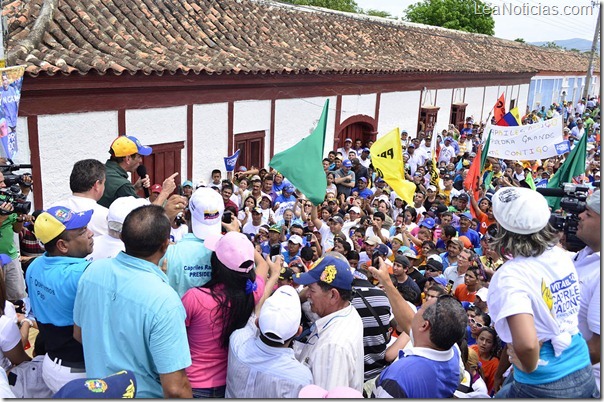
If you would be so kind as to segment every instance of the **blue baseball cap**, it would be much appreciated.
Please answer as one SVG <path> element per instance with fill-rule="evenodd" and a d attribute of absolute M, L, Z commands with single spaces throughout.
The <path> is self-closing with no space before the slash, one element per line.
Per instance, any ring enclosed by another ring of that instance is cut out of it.
<path fill-rule="evenodd" d="M 293 281 L 298 284 L 307 285 L 321 281 L 339 289 L 346 290 L 352 290 L 353 275 L 347 261 L 331 255 L 327 255 L 324 257 L 319 259 L 310 267 L 308 272 L 304 273 L 299 273 L 294 276 Z"/>
<path fill-rule="evenodd" d="M 465 218 L 469 220 L 472 220 L 473 218 L 472 214 L 469 212 L 465 212 L 459 215 L 461 220 L 462 217 L 463 218 Z"/>
<path fill-rule="evenodd" d="M 89 379 L 85 378 L 72 380 L 65 384 L 58 392 L 53 395 L 53 398 L 68 399 L 103 399 L 134 398 L 136 395 L 136 379 L 133 372 L 124 370 L 107 377 L 99 379 Z"/>
<path fill-rule="evenodd" d="M 287 192 L 292 193 L 295 191 L 295 187 L 293 185 L 289 184 L 290 185 L 287 185 L 283 187 L 283 191 Z"/>
<path fill-rule="evenodd" d="M 427 229 L 432 229 L 434 228 L 436 224 L 434 219 L 430 217 L 426 218 L 420 222 L 420 226 L 423 226 L 429 228 Z"/>
<path fill-rule="evenodd" d="M 352 164 L 350 160 L 346 159 L 344 161 L 343 159 L 342 165 L 347 168 L 351 168 L 352 166 Z"/>
<path fill-rule="evenodd" d="M 137 153 L 141 155 L 146 156 L 150 155 L 152 152 L 152 147 L 148 146 L 144 146 L 136 137 L 132 136 L 127 136 L 127 138 L 134 142 L 136 144 L 137 148 Z"/>
<path fill-rule="evenodd" d="M 189 186 L 193 188 L 194 186 L 192 182 L 193 181 L 187 180 L 181 185 L 184 187 Z"/>
<path fill-rule="evenodd" d="M 94 210 L 78 212 L 73 211 L 67 207 L 59 206 L 55 206 L 40 214 L 36 219 L 34 225 L 34 232 L 37 238 L 44 244 L 48 243 L 57 237 L 66 230 L 78 229 L 87 226 L 91 219 Z"/>

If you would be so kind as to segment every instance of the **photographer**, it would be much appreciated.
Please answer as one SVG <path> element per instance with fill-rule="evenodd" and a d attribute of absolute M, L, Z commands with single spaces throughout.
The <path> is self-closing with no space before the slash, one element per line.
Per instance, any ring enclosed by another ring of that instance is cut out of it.
<path fill-rule="evenodd" d="M 2 202 L 0 206 L 0 254 L 7 254 L 11 258 L 11 262 L 3 266 L 5 279 L 7 300 L 12 301 L 20 300 L 27 296 L 25 289 L 24 275 L 19 257 L 19 252 L 16 246 L 13 233 L 18 233 L 22 230 L 24 221 L 32 221 L 31 216 L 24 214 L 24 211 L 14 212 L 14 206 L 9 202 Z M 0 171 L 0 189 L 6 188 L 4 175 Z M 27 177 L 31 183 L 31 176 L 24 176 L 24 181 Z"/>
<path fill-rule="evenodd" d="M 579 277 L 580 291 L 579 329 L 587 342 L 590 357 L 598 390 L 600 381 L 600 274 L 601 221 L 600 210 L 600 191 L 598 188 L 586 201 L 586 209 L 579 216 L 579 220 L 576 236 L 587 245 L 573 257 L 573 261 Z"/>

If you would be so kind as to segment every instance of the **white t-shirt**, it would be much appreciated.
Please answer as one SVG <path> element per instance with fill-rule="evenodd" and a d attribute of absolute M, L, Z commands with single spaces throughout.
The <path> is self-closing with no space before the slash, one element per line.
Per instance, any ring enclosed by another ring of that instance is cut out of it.
<path fill-rule="evenodd" d="M 262 222 L 257 226 L 253 225 L 252 221 L 250 218 L 243 227 L 242 232 L 245 234 L 251 234 L 255 236 L 258 232 L 258 231 L 262 224 Z"/>
<path fill-rule="evenodd" d="M 125 246 L 121 239 L 117 239 L 109 235 L 103 235 L 94 239 L 93 252 L 85 258 L 89 261 L 95 261 L 100 259 L 111 258 L 115 257 L 121 251 L 125 251 Z"/>
<path fill-rule="evenodd" d="M 501 339 L 508 344 L 513 341 L 506 318 L 518 314 L 527 313 L 533 316 L 539 341 L 551 341 L 555 351 L 561 353 L 570 343 L 570 336 L 579 332 L 578 325 L 580 290 L 577 272 L 568 253 L 560 247 L 552 247 L 539 256 L 530 258 L 518 257 L 504 263 L 495 273 L 489 286 L 488 303 L 490 315 L 493 319 L 495 328 Z"/>
<path fill-rule="evenodd" d="M 94 199 L 72 195 L 64 199 L 53 204 L 49 207 L 60 206 L 66 207 L 75 212 L 81 212 L 89 210 L 94 210 L 90 221 L 87 226 L 93 233 L 95 237 L 108 234 L 108 229 L 107 222 L 108 208 L 98 204 Z"/>
<path fill-rule="evenodd" d="M 9 359 L 4 356 L 4 353 L 13 349 L 21 340 L 21 335 L 18 327 L 13 318 L 5 314 L 0 317 L 0 363 L 4 370 L 8 370 L 12 365 Z"/>
<path fill-rule="evenodd" d="M 374 231 L 372 226 L 371 226 L 369 227 L 368 227 L 365 233 L 365 238 L 367 238 L 370 236 L 377 236 Z M 383 228 L 381 228 L 380 231 L 382 235 L 385 239 L 387 239 L 391 236 L 390 235 L 389 231 Z"/>
<path fill-rule="evenodd" d="M 186 224 L 182 224 L 177 228 L 175 228 L 171 227 L 170 237 L 170 241 L 175 243 L 179 241 L 189 232 L 188 227 Z"/>
<path fill-rule="evenodd" d="M 579 320 L 579 329 L 584 339 L 588 341 L 592 338 L 593 334 L 600 334 L 600 323 L 601 319 L 600 310 L 600 252 L 594 252 L 588 246 L 575 255 L 573 259 L 579 278 L 581 293 L 581 301 L 578 320 Z M 600 372 L 600 362 L 592 366 L 599 388 Z"/>

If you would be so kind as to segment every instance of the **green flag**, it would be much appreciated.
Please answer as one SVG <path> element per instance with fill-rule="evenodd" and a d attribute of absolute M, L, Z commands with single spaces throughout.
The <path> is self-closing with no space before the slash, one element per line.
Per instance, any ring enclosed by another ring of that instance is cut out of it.
<path fill-rule="evenodd" d="M 587 152 L 586 148 L 588 136 L 586 132 L 581 138 L 577 145 L 572 149 L 564 163 L 562 165 L 548 181 L 547 188 L 561 188 L 564 183 L 573 183 L 573 178 L 585 173 L 586 154 Z M 560 197 L 545 197 L 553 211 L 560 209 Z"/>
<path fill-rule="evenodd" d="M 493 130 L 489 130 L 489 132 L 486 140 L 482 149 L 480 171 L 484 171 L 484 167 L 487 160 L 490 142 L 491 132 Z"/>
<path fill-rule="evenodd" d="M 536 187 L 533 178 L 532 174 L 530 171 L 526 173 L 525 181 L 528 186 L 533 190 L 536 190 Z"/>
<path fill-rule="evenodd" d="M 327 187 L 326 176 L 322 166 L 329 100 L 328 98 L 325 103 L 321 116 L 317 125 L 313 132 L 307 137 L 303 139 L 295 145 L 273 156 L 269 164 L 269 166 L 280 172 L 286 178 L 303 194 L 315 205 L 320 204 L 324 199 Z"/>

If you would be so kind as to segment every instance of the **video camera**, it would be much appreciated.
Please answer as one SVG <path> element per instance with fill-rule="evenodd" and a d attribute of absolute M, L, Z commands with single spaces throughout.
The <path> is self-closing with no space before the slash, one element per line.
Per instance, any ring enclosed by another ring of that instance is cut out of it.
<path fill-rule="evenodd" d="M 0 189 L 0 203 L 9 202 L 13 207 L 13 211 L 6 211 L 0 208 L 0 215 L 9 215 L 12 213 L 28 214 L 31 208 L 31 202 L 26 200 L 26 196 L 22 194 L 20 188 L 18 184 L 14 184 L 7 188 Z"/>
<path fill-rule="evenodd" d="M 9 187 L 15 184 L 17 184 L 28 187 L 31 187 L 31 182 L 27 182 L 23 180 L 23 176 L 31 176 L 31 173 L 18 174 L 14 174 L 15 171 L 22 169 L 31 169 L 33 165 L 29 164 L 14 164 L 11 159 L 7 159 L 11 164 L 4 165 L 0 165 L 0 171 L 4 176 L 6 186 Z"/>
<path fill-rule="evenodd" d="M 580 250 L 587 245 L 576 236 L 579 220 L 579 216 L 586 208 L 586 201 L 589 190 L 589 186 L 582 186 L 571 183 L 564 183 L 562 188 L 537 188 L 536 191 L 545 196 L 557 197 L 561 197 L 560 206 L 563 212 L 561 213 L 552 212 L 549 222 L 556 230 L 565 232 L 566 246 L 567 250 L 575 252 Z"/>

